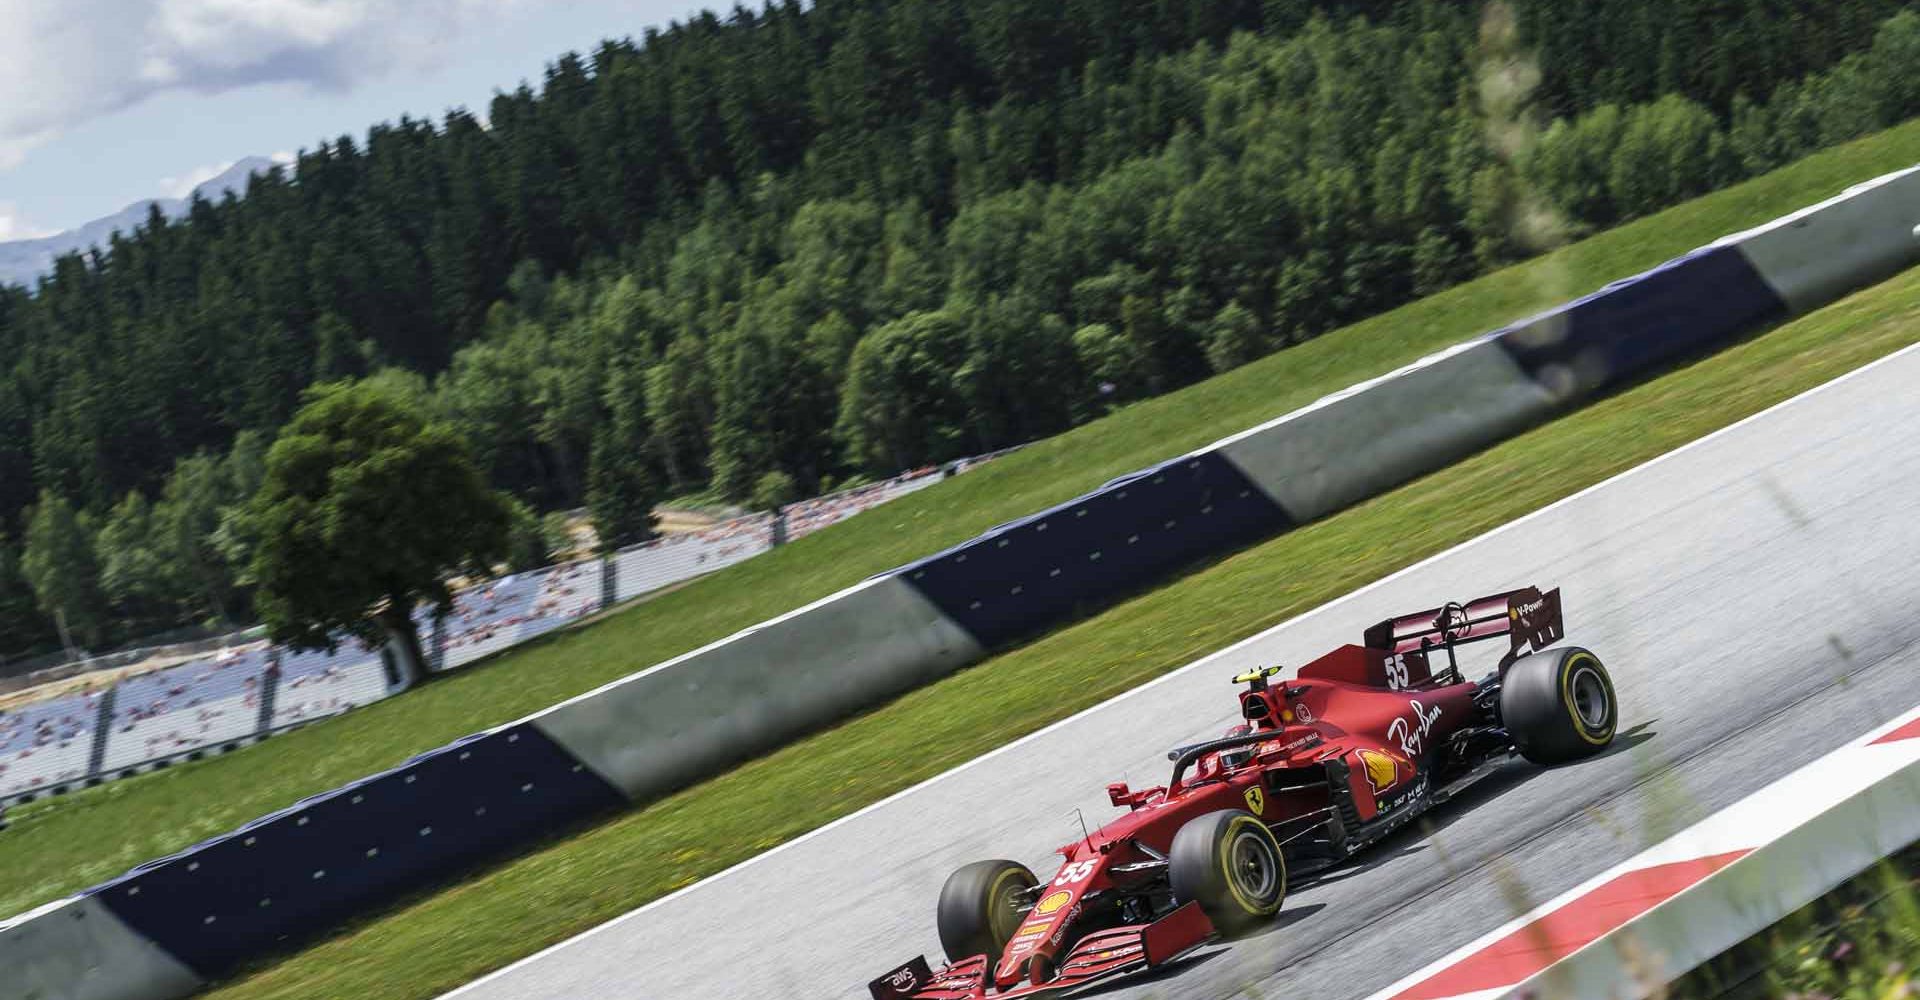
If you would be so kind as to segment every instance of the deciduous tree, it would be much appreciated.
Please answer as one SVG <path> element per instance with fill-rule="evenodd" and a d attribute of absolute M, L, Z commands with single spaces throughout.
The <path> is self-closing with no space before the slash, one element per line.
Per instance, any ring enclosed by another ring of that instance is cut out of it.
<path fill-rule="evenodd" d="M 491 563 L 506 554 L 510 511 L 501 496 L 488 488 L 464 440 L 450 425 L 427 419 L 415 403 L 388 388 L 363 382 L 328 384 L 314 388 L 268 452 L 265 477 L 247 512 L 258 538 L 251 572 L 258 585 L 257 604 L 275 640 L 301 648 L 327 648 L 344 632 L 371 642 L 394 642 L 411 676 L 420 677 L 424 663 L 411 613 L 419 602 L 450 606 L 446 577 L 459 570 L 486 573 Z"/>
<path fill-rule="evenodd" d="M 91 524 L 61 496 L 42 491 L 28 523 L 21 569 L 34 594 L 37 606 L 57 623 L 63 645 L 72 656 L 78 653 L 74 632 L 90 643 L 98 636 L 105 611 L 97 583 L 98 573 Z"/>

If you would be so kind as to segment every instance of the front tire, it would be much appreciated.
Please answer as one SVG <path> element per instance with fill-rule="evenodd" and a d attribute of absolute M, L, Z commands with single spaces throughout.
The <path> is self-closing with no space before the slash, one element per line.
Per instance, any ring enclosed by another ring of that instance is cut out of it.
<path fill-rule="evenodd" d="M 1024 918 L 1019 908 L 1021 894 L 1037 885 L 1037 879 L 1026 866 L 1005 859 L 972 862 L 956 870 L 943 885 L 937 906 L 936 923 L 942 946 L 949 960 L 956 962 L 984 954 L 995 962 Z"/>
<path fill-rule="evenodd" d="M 1272 832 L 1256 816 L 1241 810 L 1222 810 L 1189 820 L 1175 835 L 1168 858 L 1169 879 L 1176 905 L 1196 900 L 1215 926 L 1227 933 L 1243 930 L 1278 913 L 1284 899 L 1287 879 L 1284 857 Z"/>
<path fill-rule="evenodd" d="M 1612 744 L 1617 724 L 1617 702 L 1610 676 L 1596 655 L 1581 647 L 1564 647 L 1520 658 L 1508 669 L 1499 698 L 1502 720 L 1521 755 L 1535 764 L 1549 765 L 1569 762 L 1598 754 Z"/>

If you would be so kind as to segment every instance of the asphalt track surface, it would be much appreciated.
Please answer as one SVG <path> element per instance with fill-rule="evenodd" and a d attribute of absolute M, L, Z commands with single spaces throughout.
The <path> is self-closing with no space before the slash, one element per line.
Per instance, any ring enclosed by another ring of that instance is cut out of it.
<path fill-rule="evenodd" d="M 454 992 L 464 1000 L 559 998 L 865 998 L 865 981 L 920 952 L 939 964 L 932 905 L 946 873 L 968 860 L 1008 856 L 1050 876 L 1056 847 L 1077 837 L 1076 807 L 1094 825 L 1113 815 L 1103 784 L 1123 777 L 1140 787 L 1166 780 L 1166 748 L 1217 735 L 1236 721 L 1231 673 L 1252 664 L 1304 662 L 1386 616 L 1531 583 L 1563 586 L 1570 641 L 1594 649 L 1610 667 L 1621 698 L 1621 738 L 1608 756 L 1548 771 L 1518 761 L 1317 884 L 1295 886 L 1274 926 L 1201 952 L 1163 974 L 1097 993 L 1107 998 L 1352 998 L 1365 996 L 1918 703 L 1920 699 L 1920 353 L 1910 349 L 1387 579 Z"/>

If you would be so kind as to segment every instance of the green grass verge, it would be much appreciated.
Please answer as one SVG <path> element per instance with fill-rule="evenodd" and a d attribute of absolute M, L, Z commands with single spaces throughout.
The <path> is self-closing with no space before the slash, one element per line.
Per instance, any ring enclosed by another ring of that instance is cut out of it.
<path fill-rule="evenodd" d="M 423 896 L 213 992 L 220 1000 L 365 995 L 423 999 L 665 894 L 1219 648 L 1920 339 L 1920 269 L 1827 309 L 1585 408 L 1422 480 L 1206 567 L 1167 585 L 663 801 L 559 840 L 439 894 Z M 764 807 L 776 790 L 783 807 L 771 813 Z"/>
<path fill-rule="evenodd" d="M 1796 998 L 1803 1000 L 1896 1000 L 1920 995 L 1920 847 L 1908 847 L 1674 982 L 1665 994 L 1677 1000 Z"/>
<path fill-rule="evenodd" d="M 378 770 L 477 729 L 527 714 L 835 591 L 870 575 L 1088 490 L 1111 477 L 1181 453 L 1732 232 L 1830 196 L 1851 183 L 1920 161 L 1920 122 L 1913 122 L 1369 320 L 1053 439 L 587 627 L 552 637 L 407 695 L 236 753 L 17 810 L 15 828 L 0 836 L 0 914 L 14 913 L 97 882 L 309 795 Z M 1332 596 L 1393 568 L 1377 544 L 1357 550 L 1294 556 L 1294 590 L 1266 594 L 1245 618 L 1175 617 L 1129 603 L 1128 639 L 1092 655 L 1115 661 L 1085 693 L 1102 697 L 1303 606 L 1298 601 Z M 815 810 L 793 813 L 791 823 L 736 841 L 683 837 L 684 851 L 650 877 L 618 885 L 565 883 L 572 907 L 541 926 L 569 931 L 768 846 L 884 793 L 854 781 L 822 786 Z M 927 774 L 1072 709 L 994 680 L 1008 664 L 1113 625 L 1106 615 L 955 680 L 1008 724 L 952 743 Z M 419 984 L 448 983 L 521 948 L 484 939 L 467 949 L 465 931 L 438 928 L 433 952 L 452 964 L 417 963 Z M 953 689 L 942 685 L 830 735 L 884 747 L 884 721 Z M 1431 526 L 1449 539 L 1470 536 L 1519 509 L 1507 504 L 1481 507 Z M 603 832 L 641 821 L 691 829 L 683 811 L 710 787 L 628 816 Z M 1233 577 L 1246 563 L 1235 559 L 1211 571 Z M 749 780 L 783 755 L 727 779 Z M 1322 538 L 1323 528 L 1291 538 Z"/>

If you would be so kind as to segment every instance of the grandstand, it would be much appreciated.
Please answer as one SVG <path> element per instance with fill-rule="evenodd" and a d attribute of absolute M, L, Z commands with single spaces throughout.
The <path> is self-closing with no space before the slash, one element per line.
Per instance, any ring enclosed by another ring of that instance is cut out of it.
<path fill-rule="evenodd" d="M 98 715 L 99 692 L 91 692 L 27 705 L 0 713 L 0 797 L 84 777 L 88 767 Z"/>
<path fill-rule="evenodd" d="M 535 571 L 511 575 L 456 593 L 452 610 L 442 621 L 440 669 L 460 666 L 553 629 L 599 609 L 603 600 L 600 561 L 583 560 Z M 431 611 L 424 608 L 415 615 L 423 634 L 431 634 Z"/>
<path fill-rule="evenodd" d="M 786 519 L 786 536 L 791 541 L 844 520 L 866 510 L 935 484 L 944 478 L 939 467 L 929 466 L 899 475 L 884 481 L 789 505 L 780 512 Z"/>
<path fill-rule="evenodd" d="M 357 640 L 347 639 L 334 652 L 312 651 L 285 654 L 282 658 L 269 728 L 276 730 L 332 715 L 382 699 L 394 691 L 397 678 L 390 674 L 379 649 L 367 647 Z"/>
<path fill-rule="evenodd" d="M 774 544 L 774 516 L 766 513 L 755 513 L 731 519 L 697 531 L 668 535 L 621 550 L 615 557 L 615 591 L 620 599 L 639 595 L 737 563 L 770 550 Z"/>
<path fill-rule="evenodd" d="M 287 654 L 260 643 L 130 677 L 115 685 L 97 774 L 90 766 L 101 719 L 103 690 L 65 695 L 0 713 L 0 801 L 57 788 L 97 776 L 108 777 L 212 747 L 228 746 L 272 730 L 337 713 L 385 697 L 393 688 L 379 652 L 347 639 L 337 651 Z M 262 702 L 269 697 L 275 701 L 271 717 L 262 727 Z"/>
<path fill-rule="evenodd" d="M 111 771 L 181 754 L 209 745 L 241 739 L 257 731 L 263 675 L 269 666 L 269 651 L 263 645 L 243 651 L 232 651 L 126 679 L 117 686 L 102 768 Z"/>
<path fill-rule="evenodd" d="M 928 466 L 875 483 L 788 505 L 777 512 L 756 512 L 727 520 L 697 531 L 669 535 L 622 549 L 615 557 L 615 599 L 623 600 L 729 566 L 767 551 L 776 546 L 776 527 L 784 520 L 784 539 L 794 540 L 844 520 L 866 510 L 933 485 L 943 478 L 940 467 Z M 967 468 L 983 459 L 967 460 Z"/>
<path fill-rule="evenodd" d="M 110 688 L 65 694 L 0 712 L 0 804 L 65 790 L 91 780 L 105 780 L 205 751 L 221 749 L 383 699 L 398 690 L 399 678 L 377 649 L 344 637 L 334 651 L 290 652 L 259 642 L 227 649 L 121 680 Z M 457 592 L 450 611 L 436 625 L 431 608 L 417 609 L 414 618 L 435 670 L 454 669 L 568 624 L 615 601 L 628 599 L 744 561 L 773 548 L 780 533 L 793 540 L 925 487 L 997 455 L 923 468 L 883 481 L 788 505 L 780 511 L 745 514 L 696 531 L 670 535 L 624 549 L 606 559 L 586 559 L 506 576 Z M 107 732 L 99 734 L 104 710 Z"/>

